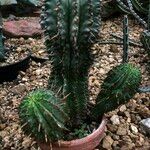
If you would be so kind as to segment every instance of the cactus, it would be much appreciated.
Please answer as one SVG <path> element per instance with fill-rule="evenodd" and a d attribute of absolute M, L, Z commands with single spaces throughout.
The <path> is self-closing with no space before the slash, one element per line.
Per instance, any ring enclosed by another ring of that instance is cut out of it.
<path fill-rule="evenodd" d="M 94 116 L 97 117 L 109 111 L 111 111 L 115 109 L 120 105 L 126 103 L 137 93 L 141 80 L 141 74 L 139 70 L 140 69 L 138 69 L 132 65 L 127 63 L 124 63 L 114 68 L 110 71 L 108 73 L 106 78 L 103 83 L 101 88 L 101 92 L 98 94 L 96 102 L 96 105 L 93 112 Z"/>
<path fill-rule="evenodd" d="M 2 31 L 2 19 L 1 10 L 0 13 L 0 61 L 3 61 L 5 57 L 5 54 L 4 43 Z"/>
<path fill-rule="evenodd" d="M 128 55 L 129 38 L 128 35 L 128 19 L 127 15 L 124 16 L 123 27 L 123 62 L 122 64 L 117 66 L 108 72 L 107 76 L 104 81 L 102 85 L 101 90 L 96 99 L 96 104 L 93 110 L 93 114 L 95 118 L 96 118 L 104 114 L 117 108 L 119 105 L 127 103 L 138 91 L 140 83 L 141 83 L 141 73 L 139 69 L 128 63 L 129 60 Z"/>
<path fill-rule="evenodd" d="M 54 92 L 62 87 L 62 91 L 61 92 L 63 96 L 68 95 L 66 102 L 68 106 L 66 108 L 69 114 L 70 118 L 82 118 L 83 112 L 85 110 L 88 98 L 88 70 L 92 62 L 89 49 L 95 41 L 98 36 L 101 19 L 100 21 L 100 0 L 57 0 L 49 1 L 51 0 L 46 0 L 43 8 L 43 12 L 41 16 L 41 24 L 45 32 L 45 42 L 49 53 L 53 68 L 49 82 L 50 87 L 55 87 Z"/>
<path fill-rule="evenodd" d="M 148 17 L 148 21 L 147 25 L 148 23 L 147 30 L 143 31 L 141 35 L 141 39 L 140 37 L 141 43 L 143 44 L 145 51 L 146 49 L 150 57 L 150 0 L 149 1 L 149 10 Z"/>
<path fill-rule="evenodd" d="M 35 136 L 37 140 L 41 140 L 45 139 L 46 143 L 47 141 L 47 139 L 52 140 L 57 140 L 62 139 L 64 135 L 62 131 L 67 130 L 64 124 L 68 118 L 66 114 L 64 113 L 62 109 L 62 105 L 60 104 L 60 100 L 57 99 L 57 97 L 55 97 L 53 92 L 51 91 L 37 90 L 37 91 L 30 92 L 28 96 L 27 95 L 21 103 L 20 107 L 19 108 L 19 113 L 23 127 L 24 131 L 29 135 Z"/>
<path fill-rule="evenodd" d="M 142 16 L 148 14 L 148 10 L 147 5 L 149 0 L 143 0 L 145 1 L 139 0 L 116 0 L 117 3 L 116 4 L 119 9 L 124 12 L 128 14 L 130 14 L 136 18 L 144 27 L 147 27 L 147 23 L 146 22 L 143 18 L 145 18 Z"/>

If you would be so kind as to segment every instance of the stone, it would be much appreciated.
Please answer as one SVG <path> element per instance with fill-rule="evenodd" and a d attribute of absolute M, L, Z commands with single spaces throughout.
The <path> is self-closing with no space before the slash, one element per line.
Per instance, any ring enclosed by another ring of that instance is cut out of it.
<path fill-rule="evenodd" d="M 28 138 L 24 138 L 22 144 L 22 145 L 24 149 L 28 149 L 31 145 L 32 142 L 31 139 Z"/>
<path fill-rule="evenodd" d="M 111 147 L 113 143 L 114 140 L 108 135 L 109 136 L 106 136 L 103 140 L 102 147 L 106 149 L 113 149 Z"/>
<path fill-rule="evenodd" d="M 118 109 L 122 112 L 126 111 L 126 109 L 127 109 L 125 105 L 123 105 Z"/>
<path fill-rule="evenodd" d="M 27 89 L 25 85 L 21 83 L 20 84 L 12 88 L 11 91 L 12 92 L 15 94 L 20 94 L 24 93 Z"/>
<path fill-rule="evenodd" d="M 137 134 L 138 132 L 138 130 L 136 126 L 132 125 L 130 126 L 132 133 Z"/>
<path fill-rule="evenodd" d="M 3 23 L 3 32 L 5 36 L 13 38 L 26 37 L 24 38 L 32 37 L 41 36 L 42 32 L 41 25 L 40 27 L 39 19 L 37 18 L 33 18 L 35 19 L 28 19 L 13 21 L 7 21 Z"/>
<path fill-rule="evenodd" d="M 112 123 L 112 124 L 117 125 L 121 124 L 120 123 L 119 116 L 117 115 L 113 115 L 110 119 Z"/>
<path fill-rule="evenodd" d="M 141 128 L 147 133 L 150 134 L 150 118 L 146 118 L 148 119 L 144 119 L 140 121 Z"/>
<path fill-rule="evenodd" d="M 118 130 L 117 131 L 117 135 L 126 135 L 127 134 L 127 130 L 126 127 L 122 126 L 119 126 Z"/>

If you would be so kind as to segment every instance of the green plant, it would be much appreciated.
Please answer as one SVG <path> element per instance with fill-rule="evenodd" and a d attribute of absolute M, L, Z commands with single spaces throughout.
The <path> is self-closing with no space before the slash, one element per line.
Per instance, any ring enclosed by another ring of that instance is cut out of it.
<path fill-rule="evenodd" d="M 114 68 L 110 71 L 108 73 L 106 78 L 103 83 L 101 87 L 101 90 L 97 97 L 96 104 L 94 109 L 93 114 L 96 118 L 100 115 L 102 115 L 107 112 L 117 108 L 118 106 L 119 105 L 127 103 L 137 92 L 141 81 L 141 73 L 139 69 L 130 64 L 126 63 L 124 64 L 122 64 Z"/>
<path fill-rule="evenodd" d="M 60 1 L 54 0 L 52 1 L 46 0 L 43 8 L 44 12 L 42 15 L 42 19 L 41 23 L 44 30 L 45 28 L 45 33 L 47 49 L 50 55 L 50 59 L 52 62 L 53 69 L 51 75 L 49 85 L 55 87 L 55 90 L 59 90 L 62 86 L 62 96 L 68 95 L 66 99 L 67 107 L 67 111 L 70 117 L 76 119 L 72 121 L 73 124 L 77 124 L 77 120 L 83 117 L 86 107 L 88 99 L 88 70 L 92 62 L 90 56 L 90 52 L 89 50 L 92 44 L 94 43 L 98 36 L 101 21 L 100 18 L 100 0 L 58 0 Z"/>
<path fill-rule="evenodd" d="M 74 130 L 86 122 L 88 116 L 91 120 L 97 118 L 106 112 L 114 109 L 128 101 L 132 98 L 137 91 L 141 80 L 141 75 L 139 70 L 128 63 L 128 47 L 129 43 L 128 36 L 128 21 L 126 16 L 124 20 L 124 45 L 123 64 L 110 71 L 102 86 L 102 90 L 98 95 L 94 109 L 88 105 L 89 98 L 88 83 L 88 70 L 93 61 L 90 57 L 90 48 L 98 36 L 100 23 L 100 1 L 98 0 L 45 0 L 45 4 L 43 8 L 42 20 L 41 22 L 42 26 L 45 31 L 45 41 L 52 65 L 52 71 L 49 86 L 52 89 L 47 92 L 54 96 L 44 98 L 43 90 L 41 94 L 35 98 L 34 93 L 29 94 L 29 96 L 23 100 L 20 109 L 20 117 L 23 123 L 27 124 L 29 129 L 35 136 L 39 136 L 38 131 L 39 121 L 44 130 L 41 130 L 43 136 L 48 132 L 48 138 L 52 140 L 63 138 L 66 128 L 81 136 L 84 129 L 84 125 L 80 130 Z M 64 106 L 60 105 L 62 98 L 65 102 Z M 70 120 L 66 122 L 66 113 Z M 27 121 L 33 119 L 35 123 Z M 54 118 L 48 115 L 53 113 Z M 57 136 L 51 134 L 55 131 Z M 46 119 L 49 124 L 44 124 Z M 60 93 L 58 99 L 56 93 Z M 49 112 L 45 114 L 45 108 Z M 90 117 L 88 111 L 92 112 Z M 58 110 L 58 114 L 54 111 Z M 57 116 L 61 116 L 62 120 Z M 44 117 L 44 121 L 40 119 Z M 54 108 L 54 103 L 56 100 L 55 106 Z M 60 122 L 62 126 L 59 126 Z"/>
<path fill-rule="evenodd" d="M 61 104 L 59 99 L 57 99 L 54 93 L 50 91 L 42 90 L 32 91 L 28 96 L 27 95 L 21 103 L 20 107 L 19 108 L 19 113 L 23 127 L 24 131 L 28 134 L 31 134 L 39 140 L 41 140 L 45 139 L 46 142 L 48 138 L 50 140 L 55 140 L 62 139 L 64 135 L 62 131 L 67 130 L 65 126 L 64 128 L 64 121 L 65 123 L 68 119 L 67 115 L 63 112 L 62 108 L 62 104 Z"/>
<path fill-rule="evenodd" d="M 0 61 L 3 61 L 5 56 L 5 52 L 3 39 L 2 28 L 2 16 L 0 11 Z"/>
<path fill-rule="evenodd" d="M 145 20 L 144 19 L 145 17 L 144 16 L 148 14 L 148 8 L 149 0 L 143 0 L 145 1 L 141 0 L 116 0 L 116 6 L 122 11 L 128 14 L 130 14 L 134 16 L 144 27 L 147 27 L 147 24 Z"/>
<path fill-rule="evenodd" d="M 95 106 L 93 112 L 94 117 L 97 118 L 107 112 L 117 108 L 119 105 L 127 103 L 137 92 L 140 84 L 141 82 L 141 73 L 139 69 L 128 63 L 129 60 L 128 55 L 129 47 L 128 28 L 128 20 L 127 16 L 124 17 L 123 26 L 123 64 L 117 66 L 108 72 L 107 76 L 104 81 L 101 87 L 101 90 L 97 97 Z"/>
<path fill-rule="evenodd" d="M 149 7 L 148 20 L 147 25 L 148 23 L 147 30 L 143 31 L 141 35 L 141 42 L 143 45 L 145 49 L 145 51 L 146 49 L 150 57 L 150 0 L 149 2 Z"/>

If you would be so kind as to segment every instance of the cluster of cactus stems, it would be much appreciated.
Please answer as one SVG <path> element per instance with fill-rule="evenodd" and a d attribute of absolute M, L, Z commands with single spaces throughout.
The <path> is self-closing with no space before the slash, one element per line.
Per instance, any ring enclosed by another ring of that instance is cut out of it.
<path fill-rule="evenodd" d="M 101 21 L 100 18 L 100 0 L 52 0 L 54 1 L 45 0 L 45 4 L 43 8 L 44 12 L 42 15 L 42 19 L 41 23 L 45 33 L 47 49 L 50 55 L 50 59 L 52 63 L 53 68 L 49 84 L 50 86 L 54 86 L 56 91 L 62 87 L 62 96 L 69 95 L 66 99 L 67 107 L 66 109 L 69 111 L 70 117 L 76 119 L 81 117 L 85 109 L 88 98 L 88 70 L 92 62 L 92 58 L 90 58 L 90 52 L 89 50 L 92 44 L 94 43 L 98 36 Z"/>
<path fill-rule="evenodd" d="M 36 138 L 40 139 L 59 140 L 60 138 L 64 139 L 64 134 L 67 129 L 71 129 L 82 124 L 86 116 L 87 104 L 89 100 L 88 81 L 88 70 L 93 61 L 90 57 L 90 48 L 98 36 L 100 24 L 100 1 L 98 0 L 45 0 L 45 4 L 43 10 L 41 25 L 45 31 L 46 45 L 49 53 L 53 68 L 49 84 L 50 84 L 51 90 L 45 91 L 35 91 L 29 94 L 22 102 L 20 106 L 20 118 L 25 126 L 24 130 L 29 134 L 32 133 Z M 91 118 L 95 119 L 107 112 L 110 111 L 127 102 L 132 98 L 137 91 L 141 80 L 141 75 L 140 70 L 128 63 L 128 20 L 126 15 L 124 22 L 124 47 L 123 64 L 120 65 L 112 69 L 108 74 L 102 85 L 101 90 L 96 99 L 96 104 L 91 112 Z M 61 94 L 57 97 L 58 88 Z"/>

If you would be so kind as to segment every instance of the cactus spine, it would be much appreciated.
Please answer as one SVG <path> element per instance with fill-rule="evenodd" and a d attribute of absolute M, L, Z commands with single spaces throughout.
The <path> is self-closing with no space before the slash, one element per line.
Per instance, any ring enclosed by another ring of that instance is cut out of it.
<path fill-rule="evenodd" d="M 66 108 L 69 114 L 70 118 L 82 118 L 83 113 L 86 108 L 88 97 L 88 80 L 87 78 L 88 74 L 88 70 L 92 62 L 89 49 L 95 41 L 98 36 L 100 24 L 100 0 L 55 0 L 51 1 L 49 0 L 45 0 L 45 4 L 43 8 L 42 20 L 41 21 L 42 26 L 45 31 L 46 43 L 48 51 L 50 55 L 50 59 L 52 63 L 53 68 L 50 80 L 50 86 L 54 85 L 57 90 L 62 86 L 62 95 L 64 96 L 68 95 L 66 100 L 67 106 Z"/>
<path fill-rule="evenodd" d="M 49 91 L 39 90 L 32 92 L 26 97 L 24 99 L 21 103 L 20 107 L 19 108 L 19 113 L 23 127 L 24 131 L 29 135 L 31 134 L 39 140 L 41 140 L 45 139 L 46 143 L 47 141 L 47 139 L 52 140 L 58 140 L 63 138 L 63 131 L 67 129 L 65 127 L 64 125 L 67 119 L 68 119 L 67 115 L 63 112 L 62 107 L 60 104 L 59 100 L 55 97 L 53 92 Z"/>

